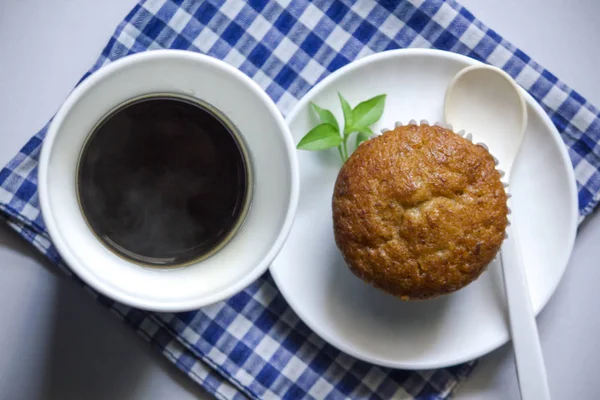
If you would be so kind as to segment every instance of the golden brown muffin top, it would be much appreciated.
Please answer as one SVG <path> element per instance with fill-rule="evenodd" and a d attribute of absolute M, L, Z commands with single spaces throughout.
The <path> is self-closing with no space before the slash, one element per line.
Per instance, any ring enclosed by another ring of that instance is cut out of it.
<path fill-rule="evenodd" d="M 340 170 L 334 189 L 333 212 L 335 240 L 351 270 L 359 277 L 379 288 L 404 299 L 424 299 L 454 291 L 475 280 L 495 256 L 502 244 L 507 223 L 507 197 L 493 158 L 485 148 L 474 144 L 445 128 L 425 125 L 407 125 L 387 132 L 360 145 Z"/>

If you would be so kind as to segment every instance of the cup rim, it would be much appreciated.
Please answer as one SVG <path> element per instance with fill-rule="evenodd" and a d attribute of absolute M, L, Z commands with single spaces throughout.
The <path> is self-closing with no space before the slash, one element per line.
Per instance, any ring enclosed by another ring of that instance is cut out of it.
<path fill-rule="evenodd" d="M 192 310 L 224 300 L 240 292 L 266 272 L 270 264 L 282 248 L 290 232 L 297 207 L 299 195 L 299 170 L 295 147 L 290 131 L 281 113 L 273 101 L 259 85 L 241 71 L 223 61 L 203 54 L 180 50 L 161 49 L 138 53 L 121 58 L 97 70 L 79 84 L 69 95 L 51 122 L 42 145 L 38 175 L 38 190 L 41 212 L 48 232 L 60 255 L 73 272 L 87 284 L 102 294 L 119 302 L 141 309 L 163 312 L 170 312 Z M 166 58 L 191 60 L 219 70 L 231 76 L 235 81 L 251 90 L 261 101 L 276 122 L 278 128 L 281 132 L 286 154 L 285 160 L 289 169 L 291 181 L 285 216 L 275 239 L 269 247 L 266 253 L 248 274 L 242 276 L 234 282 L 212 293 L 182 300 L 148 299 L 125 293 L 101 280 L 89 271 L 94 268 L 81 266 L 72 250 L 67 237 L 61 231 L 53 214 L 53 208 L 50 204 L 48 182 L 49 163 L 56 137 L 60 134 L 62 124 L 73 107 L 84 96 L 93 91 L 94 86 L 115 72 L 140 62 L 144 63 Z"/>

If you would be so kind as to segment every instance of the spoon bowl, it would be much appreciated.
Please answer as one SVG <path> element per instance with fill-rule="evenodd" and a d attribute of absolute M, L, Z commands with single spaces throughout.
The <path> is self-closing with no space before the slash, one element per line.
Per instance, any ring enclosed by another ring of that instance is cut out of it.
<path fill-rule="evenodd" d="M 499 160 L 499 165 L 509 178 L 512 165 L 519 152 L 527 123 L 527 108 L 520 89 L 508 74 L 498 68 L 487 65 L 473 65 L 462 70 L 454 77 L 447 90 L 444 107 L 445 121 L 454 127 L 476 134 L 491 150 L 492 154 Z"/>

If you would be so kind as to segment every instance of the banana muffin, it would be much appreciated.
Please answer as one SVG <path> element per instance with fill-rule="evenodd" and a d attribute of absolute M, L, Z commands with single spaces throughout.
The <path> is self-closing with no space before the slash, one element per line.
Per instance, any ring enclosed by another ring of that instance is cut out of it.
<path fill-rule="evenodd" d="M 497 254 L 503 241 L 507 224 L 507 196 L 493 157 L 484 147 L 477 145 L 445 128 L 426 125 L 410 125 L 399 127 L 361 144 L 340 170 L 335 186 L 332 205 L 335 241 L 351 271 L 357 276 L 372 285 L 404 300 L 427 299 L 458 290 L 476 279 Z"/>

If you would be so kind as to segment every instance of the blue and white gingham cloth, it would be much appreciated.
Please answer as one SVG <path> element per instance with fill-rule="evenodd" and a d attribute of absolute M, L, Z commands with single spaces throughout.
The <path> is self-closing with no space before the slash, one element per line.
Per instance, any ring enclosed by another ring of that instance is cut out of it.
<path fill-rule="evenodd" d="M 436 48 L 460 53 L 503 68 L 543 106 L 561 133 L 573 162 L 578 183 L 581 218 L 590 213 L 600 198 L 600 124 L 599 111 L 522 52 L 504 40 L 454 1 L 424 0 L 305 1 L 301 0 L 232 0 L 192 1 L 147 0 L 138 4 L 118 27 L 96 63 L 86 75 L 114 60 L 132 53 L 161 48 L 175 48 L 201 52 L 226 61 L 251 77 L 264 88 L 285 115 L 312 86 L 328 74 L 355 59 L 375 52 L 408 47 Z M 241 293 L 226 301 L 197 311 L 177 314 L 152 313 L 126 307 L 89 290 L 94 296 L 209 392 L 222 399 L 251 397 L 257 399 L 282 398 L 361 398 L 382 399 L 397 398 L 446 399 L 472 369 L 474 362 L 440 370 L 422 371 L 390 370 L 358 361 L 328 345 L 306 327 L 290 309 L 267 274 Z M 48 237 L 40 212 L 37 194 L 37 169 L 40 147 L 46 132 L 46 127 L 28 142 L 0 174 L 0 208 L 10 225 L 55 263 L 69 273 Z"/>

